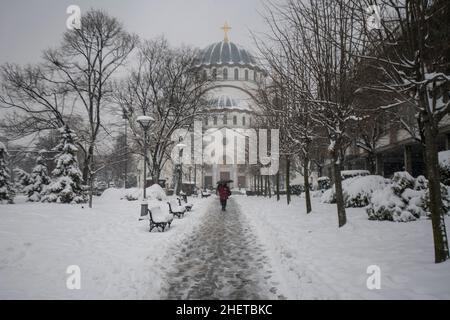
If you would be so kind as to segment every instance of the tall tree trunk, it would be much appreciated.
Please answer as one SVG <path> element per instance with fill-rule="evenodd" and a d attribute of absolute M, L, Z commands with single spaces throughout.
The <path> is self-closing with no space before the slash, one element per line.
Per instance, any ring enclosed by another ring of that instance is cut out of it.
<path fill-rule="evenodd" d="M 337 203 L 338 219 L 339 227 L 345 226 L 346 222 L 346 215 L 343 196 L 342 183 L 341 173 L 340 166 L 340 161 L 338 162 L 339 157 L 333 155 L 332 159 L 333 175 L 335 185 L 336 205 Z"/>
<path fill-rule="evenodd" d="M 304 179 L 305 198 L 306 206 L 306 212 L 309 213 L 310 213 L 312 209 L 311 206 L 310 188 L 309 177 L 309 171 L 308 169 L 309 161 L 306 156 L 304 160 L 304 173 L 303 171 Z"/>
<path fill-rule="evenodd" d="M 89 147 L 88 158 L 88 171 L 89 191 L 89 208 L 92 208 L 93 202 L 93 192 L 94 184 L 93 186 L 94 179 L 93 175 L 94 155 L 94 143 L 91 143 Z"/>
<path fill-rule="evenodd" d="M 290 180 L 290 159 L 288 156 L 286 159 L 286 188 L 287 204 L 290 204 L 291 200 Z"/>
<path fill-rule="evenodd" d="M 279 171 L 278 169 L 276 176 L 276 191 L 277 201 L 280 201 L 280 176 Z"/>
<path fill-rule="evenodd" d="M 424 127 L 425 131 L 425 138 L 426 142 L 425 144 L 426 152 L 425 152 L 429 184 L 430 204 L 429 203 L 431 214 L 435 254 L 435 262 L 438 263 L 443 262 L 449 258 L 449 250 L 445 224 L 440 185 L 440 175 L 438 161 L 438 155 L 436 138 L 437 134 L 437 130 L 433 130 L 430 124 L 426 123 Z"/>
<path fill-rule="evenodd" d="M 268 187 L 267 189 L 268 181 L 268 176 L 266 176 L 268 175 L 264 176 L 264 197 L 267 197 L 268 193 Z"/>

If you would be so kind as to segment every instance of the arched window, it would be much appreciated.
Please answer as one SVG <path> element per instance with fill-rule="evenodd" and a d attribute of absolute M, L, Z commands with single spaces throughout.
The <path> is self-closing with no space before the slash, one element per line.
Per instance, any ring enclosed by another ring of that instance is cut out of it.
<path fill-rule="evenodd" d="M 206 81 L 207 79 L 207 71 L 205 70 L 203 70 L 203 80 Z"/>
<path fill-rule="evenodd" d="M 233 117 L 233 125 L 237 125 L 237 117 L 235 114 Z"/>
<path fill-rule="evenodd" d="M 242 123 L 245 127 L 246 121 L 246 119 L 244 115 L 242 119 Z"/>
<path fill-rule="evenodd" d="M 212 79 L 215 80 L 217 79 L 217 70 L 218 69 L 214 68 L 212 70 Z"/>
<path fill-rule="evenodd" d="M 239 80 L 239 70 L 240 69 L 236 68 L 234 70 L 234 80 Z"/>
<path fill-rule="evenodd" d="M 257 79 L 257 75 L 256 71 L 253 71 L 253 79 L 256 83 Z"/>
<path fill-rule="evenodd" d="M 226 125 L 227 123 L 227 116 L 228 115 L 224 114 L 223 119 L 223 124 Z"/>
<path fill-rule="evenodd" d="M 213 119 L 213 124 L 216 125 L 217 125 L 217 116 L 214 116 Z"/>
<path fill-rule="evenodd" d="M 228 80 L 228 70 L 229 69 L 225 68 L 223 70 L 223 80 Z"/>
<path fill-rule="evenodd" d="M 245 70 L 245 79 L 247 82 L 249 78 L 249 74 L 248 70 Z"/>

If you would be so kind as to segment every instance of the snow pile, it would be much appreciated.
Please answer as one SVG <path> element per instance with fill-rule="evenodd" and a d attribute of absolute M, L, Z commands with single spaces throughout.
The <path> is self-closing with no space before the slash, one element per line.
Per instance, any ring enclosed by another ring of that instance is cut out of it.
<path fill-rule="evenodd" d="M 427 180 L 422 175 L 415 179 L 407 172 L 396 172 L 392 179 L 392 183 L 386 188 L 374 192 L 371 199 L 370 203 L 366 209 L 368 215 L 370 220 L 386 220 L 400 222 L 414 221 L 422 216 L 426 215 L 426 193 L 428 186 Z"/>
<path fill-rule="evenodd" d="M 446 150 L 446 151 L 439 152 L 438 157 L 439 155 L 439 162 L 440 170 L 441 182 L 446 185 L 450 187 L 450 150 Z"/>
<path fill-rule="evenodd" d="M 143 191 L 139 188 L 126 188 L 128 189 L 120 188 L 107 188 L 102 194 L 100 198 L 103 200 L 122 200 L 127 199 L 125 200 L 132 201 L 142 199 Z M 146 193 L 147 199 L 163 201 L 167 198 L 166 194 L 163 188 L 159 184 L 154 184 L 146 189 Z"/>
<path fill-rule="evenodd" d="M 344 180 L 342 182 L 344 201 L 346 207 L 363 207 L 368 205 L 373 193 L 378 190 L 384 189 L 389 184 L 389 180 L 381 176 L 373 175 L 368 175 L 366 176 L 358 176 Z M 324 203 L 336 203 L 335 190 L 335 185 L 330 189 L 326 190 L 321 197 L 321 201 Z"/>
<path fill-rule="evenodd" d="M 163 188 L 158 184 L 153 184 L 153 185 L 147 188 L 146 190 L 146 194 L 149 199 L 154 199 L 159 200 L 161 201 L 167 199 L 166 194 Z"/>

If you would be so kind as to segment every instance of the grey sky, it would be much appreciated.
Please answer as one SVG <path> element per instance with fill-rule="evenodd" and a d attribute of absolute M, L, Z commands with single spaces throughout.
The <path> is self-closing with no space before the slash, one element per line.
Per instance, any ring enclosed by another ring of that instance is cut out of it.
<path fill-rule="evenodd" d="M 229 34 L 230 40 L 252 49 L 253 45 L 248 29 L 259 31 L 264 29 L 263 22 L 258 12 L 262 10 L 262 0 L 121 0 L 0 0 L 0 64 L 5 62 L 30 63 L 39 61 L 42 50 L 48 47 L 56 46 L 66 28 L 65 24 L 67 19 L 66 8 L 71 4 L 77 4 L 82 11 L 91 8 L 101 8 L 120 19 L 129 31 L 137 34 L 141 37 L 147 39 L 163 34 L 173 45 L 188 44 L 202 48 L 213 42 L 223 40 L 223 33 L 220 28 L 226 20 L 232 28 Z"/>

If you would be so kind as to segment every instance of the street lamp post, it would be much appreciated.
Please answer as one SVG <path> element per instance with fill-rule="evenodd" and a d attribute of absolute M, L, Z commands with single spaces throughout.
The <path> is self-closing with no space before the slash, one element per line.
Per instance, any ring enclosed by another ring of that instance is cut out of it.
<path fill-rule="evenodd" d="M 177 147 L 179 151 L 179 154 L 178 175 L 179 173 L 178 178 L 177 187 L 175 191 L 176 191 L 176 195 L 179 195 L 182 187 L 182 160 L 183 150 L 186 146 L 186 144 L 185 144 L 180 141 L 176 146 Z"/>
<path fill-rule="evenodd" d="M 146 190 L 147 162 L 147 154 L 148 150 L 147 137 L 147 131 L 149 130 L 150 126 L 150 125 L 154 120 L 152 117 L 143 115 L 144 116 L 139 116 L 136 121 L 142 126 L 144 133 L 144 156 L 143 177 L 143 200 L 147 199 L 146 198 Z"/>

